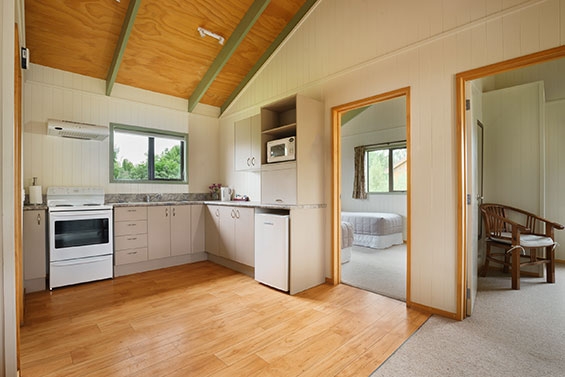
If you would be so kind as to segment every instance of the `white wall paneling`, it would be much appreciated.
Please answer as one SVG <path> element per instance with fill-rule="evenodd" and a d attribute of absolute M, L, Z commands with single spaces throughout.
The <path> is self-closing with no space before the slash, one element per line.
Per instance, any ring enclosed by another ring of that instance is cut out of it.
<path fill-rule="evenodd" d="M 220 121 L 222 130 L 265 104 L 295 93 L 314 92 L 325 104 L 326 114 L 325 123 L 327 202 L 331 196 L 331 115 L 332 107 L 407 86 L 411 87 L 411 219 L 411 302 L 449 312 L 457 311 L 458 258 L 457 249 L 457 162 L 458 144 L 456 126 L 455 75 L 460 72 L 560 45 L 565 43 L 565 0 L 517 0 L 473 1 L 469 0 L 412 2 L 408 8 L 404 2 L 322 0 L 286 42 L 279 49 L 223 115 Z M 330 241 L 331 237 L 330 224 L 326 224 L 327 274 L 331 271 Z M 233 164 L 231 157 L 221 161 L 222 174 L 232 176 Z M 221 146 L 229 138 L 230 132 L 220 132 Z"/>
<path fill-rule="evenodd" d="M 565 140 L 565 99 L 549 102 L 545 104 L 546 120 L 546 135 L 547 173 L 546 196 L 546 217 L 561 224 L 565 224 L 565 198 L 563 194 L 565 191 L 565 151 L 563 147 L 563 140 Z M 565 260 L 565 231 L 561 230 L 555 232 L 556 239 L 560 246 L 556 250 L 556 259 Z"/>
<path fill-rule="evenodd" d="M 133 100 L 105 96 L 99 80 L 32 64 L 25 77 L 24 93 L 24 186 L 29 186 L 33 177 L 37 177 L 44 188 L 51 186 L 102 186 L 107 193 L 165 192 L 180 193 L 189 192 L 189 186 L 180 184 L 109 184 L 109 138 L 101 142 L 61 138 L 47 135 L 46 119 L 51 118 L 98 124 L 108 127 L 110 122 L 189 133 L 189 183 L 191 192 L 206 192 L 210 181 L 216 179 L 218 172 L 218 121 L 216 117 L 188 113 L 182 103 L 169 97 L 131 88 Z M 123 96 L 129 93 L 125 88 L 121 88 Z"/>

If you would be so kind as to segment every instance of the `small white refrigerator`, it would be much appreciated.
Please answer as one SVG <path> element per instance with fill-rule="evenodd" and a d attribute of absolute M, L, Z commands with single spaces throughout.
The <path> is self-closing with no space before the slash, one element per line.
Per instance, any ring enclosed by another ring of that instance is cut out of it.
<path fill-rule="evenodd" d="M 289 291 L 289 215 L 283 215 L 263 213 L 259 213 L 255 215 L 255 280 L 267 285 L 283 291 Z"/>

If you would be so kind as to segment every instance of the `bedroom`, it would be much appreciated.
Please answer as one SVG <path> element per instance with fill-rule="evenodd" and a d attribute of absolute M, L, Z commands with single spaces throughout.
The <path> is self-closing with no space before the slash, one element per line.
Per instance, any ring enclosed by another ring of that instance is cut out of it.
<path fill-rule="evenodd" d="M 398 97 L 384 100 L 378 99 L 371 105 L 358 107 L 343 114 L 341 118 L 341 184 L 342 236 L 344 241 L 348 235 L 350 240 L 342 245 L 341 282 L 404 301 L 406 300 L 406 282 L 407 198 L 407 123 L 406 96 L 402 95 Z M 354 187 L 360 188 L 357 192 Z"/>

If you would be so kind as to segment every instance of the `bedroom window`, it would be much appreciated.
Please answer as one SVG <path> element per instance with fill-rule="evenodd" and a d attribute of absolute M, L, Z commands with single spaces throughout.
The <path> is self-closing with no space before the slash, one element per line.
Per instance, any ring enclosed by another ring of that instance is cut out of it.
<path fill-rule="evenodd" d="M 367 193 L 405 192 L 407 189 L 407 154 L 406 143 L 390 147 L 378 148 L 370 148 L 366 150 L 367 181 Z"/>
<path fill-rule="evenodd" d="M 111 150 L 110 159 L 111 163 L 110 172 L 110 181 L 114 183 L 160 183 L 186 183 L 186 156 L 187 134 L 116 124 L 111 124 L 110 140 Z"/>

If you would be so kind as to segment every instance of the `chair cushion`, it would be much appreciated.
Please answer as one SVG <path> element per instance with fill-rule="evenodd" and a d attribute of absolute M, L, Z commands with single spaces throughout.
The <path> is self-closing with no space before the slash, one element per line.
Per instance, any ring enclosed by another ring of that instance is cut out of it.
<path fill-rule="evenodd" d="M 545 247 L 554 245 L 554 241 L 550 237 L 528 234 L 520 234 L 520 245 L 524 247 L 531 248 Z M 496 242 L 505 243 L 509 245 L 511 244 L 511 239 L 504 238 L 490 237 L 490 239 Z M 507 232 L 502 232 L 501 235 L 503 237 L 507 237 L 511 238 L 511 233 Z"/>

